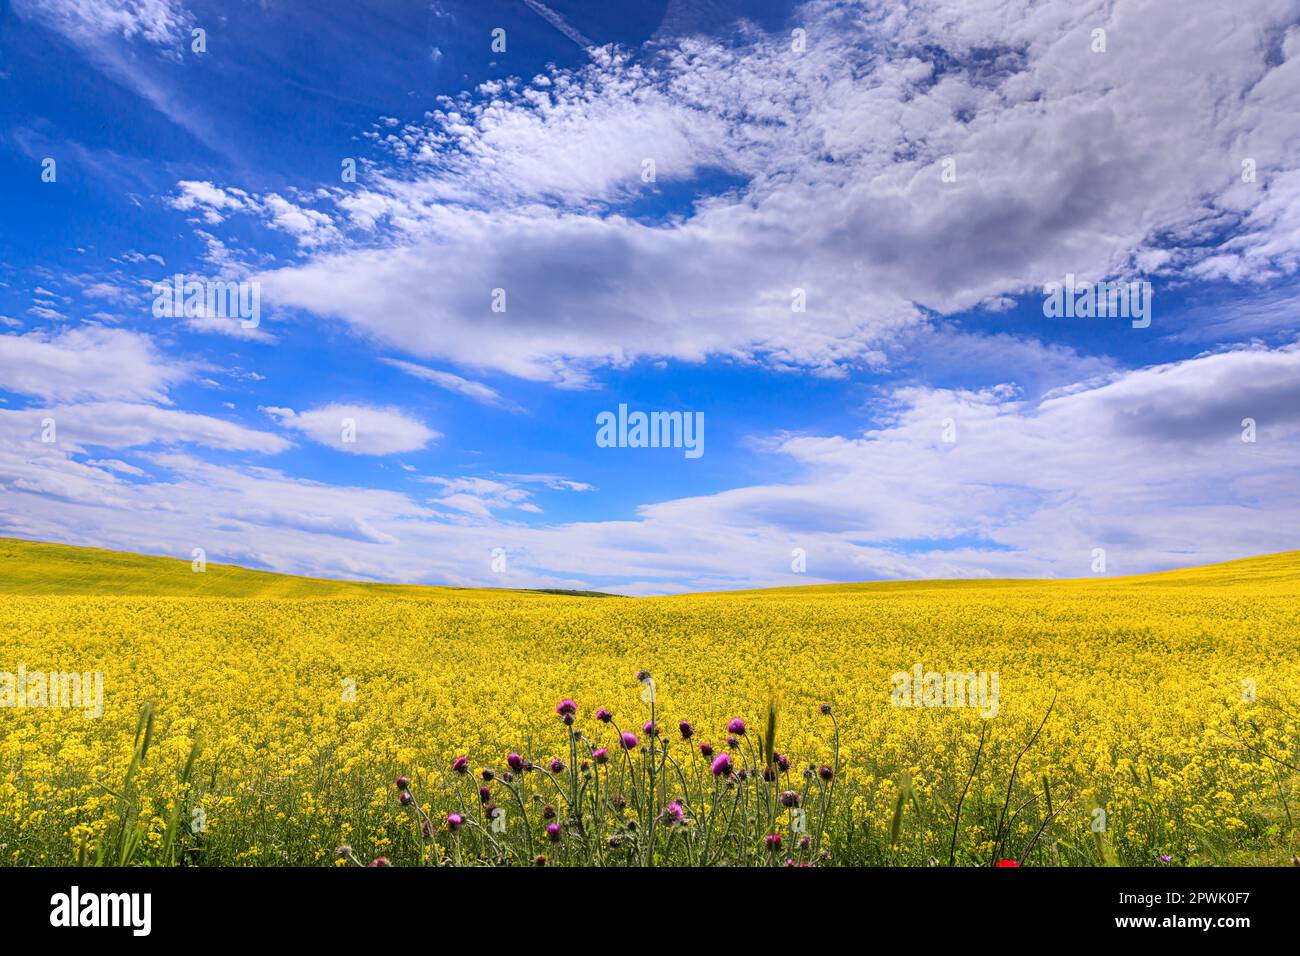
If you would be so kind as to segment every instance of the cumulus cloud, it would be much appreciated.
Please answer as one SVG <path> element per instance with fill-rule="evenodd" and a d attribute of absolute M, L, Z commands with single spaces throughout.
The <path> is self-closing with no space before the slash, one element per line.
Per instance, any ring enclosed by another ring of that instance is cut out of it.
<path fill-rule="evenodd" d="M 654 356 L 694 361 L 720 356 L 838 375 L 855 365 L 879 365 L 934 314 L 953 314 L 1033 290 L 1070 272 L 1087 279 L 1139 274 L 1258 282 L 1295 272 L 1300 181 L 1293 157 L 1300 121 L 1283 101 L 1300 68 L 1293 6 L 1284 0 L 1250 0 L 1250 15 L 1204 0 L 1192 12 L 1165 4 L 936 2 L 896 11 L 825 3 L 806 4 L 794 18 L 809 32 L 808 50 L 794 53 L 788 37 L 749 32 L 738 44 L 683 38 L 634 59 L 606 49 L 582 70 L 552 72 L 532 82 L 500 80 L 440 105 L 427 122 L 374 133 L 387 155 L 360 190 L 333 195 L 332 223 L 350 230 L 321 242 L 315 256 L 261 276 L 276 301 L 343 319 L 366 336 L 412 354 L 559 384 L 583 384 L 597 368 Z M 687 209 L 656 221 L 627 214 L 628 204 L 675 180 L 704 183 L 710 170 L 730 178 Z M 1092 50 L 1092 30 L 1106 30 L 1106 52 Z M 507 309 L 493 312 L 493 289 L 505 290 Z M 658 181 L 643 181 L 644 161 L 654 160 Z M 806 299 L 806 313 L 791 309 L 798 289 Z M 1245 159 L 1257 174 L 1243 182 Z"/>
<path fill-rule="evenodd" d="M 119 399 L 166 402 L 168 388 L 189 376 L 191 370 L 184 364 L 164 359 L 148 336 L 126 330 L 87 326 L 56 333 L 33 332 L 23 335 L 0 335 L 0 380 L 8 390 L 49 400 Z"/>
<path fill-rule="evenodd" d="M 386 455 L 420 449 L 439 437 L 439 433 L 428 428 L 423 423 L 397 408 L 340 403 L 333 403 L 301 413 L 288 408 L 266 407 L 262 409 L 286 427 L 297 431 L 316 442 L 351 454 L 368 455 Z"/>
<path fill-rule="evenodd" d="M 1300 347 L 1233 350 L 1113 375 L 1029 401 L 1007 386 L 965 391 L 915 387 L 894 390 L 889 420 L 859 436 L 791 435 L 770 448 L 794 470 L 791 479 L 643 506 L 631 520 L 530 524 L 502 519 L 498 512 L 530 501 L 521 485 L 562 486 L 571 480 L 552 475 L 432 478 L 443 497 L 425 503 L 398 491 L 323 485 L 264 468 L 214 465 L 170 452 L 149 457 L 166 476 L 129 482 L 104 481 L 104 473 L 33 442 L 0 458 L 0 478 L 9 493 L 0 500 L 0 528 L 58 540 L 76 527 L 81 543 L 186 554 L 199 534 L 214 553 L 285 571 L 436 583 L 546 587 L 598 586 L 633 594 L 882 578 L 1089 575 L 1094 548 L 1105 548 L 1109 574 L 1144 572 L 1291 549 L 1300 509 L 1300 420 L 1294 382 L 1300 379 Z M 490 554 L 498 546 L 509 555 L 507 576 L 492 573 Z M 789 564 L 795 547 L 807 554 L 807 574 L 793 574 Z M 1256 419 L 1256 442 L 1243 442 L 1242 417 Z M 944 441 L 949 418 L 955 441 Z"/>
<path fill-rule="evenodd" d="M 10 411 L 0 409 L 0 432 L 18 448 L 47 451 L 40 448 L 47 421 L 53 423 L 54 445 L 80 450 L 87 446 L 124 448 L 191 443 L 215 449 L 273 454 L 291 447 L 291 442 L 281 436 L 248 428 L 236 423 L 201 414 L 129 402 L 91 402 L 73 405 L 59 405 Z"/>

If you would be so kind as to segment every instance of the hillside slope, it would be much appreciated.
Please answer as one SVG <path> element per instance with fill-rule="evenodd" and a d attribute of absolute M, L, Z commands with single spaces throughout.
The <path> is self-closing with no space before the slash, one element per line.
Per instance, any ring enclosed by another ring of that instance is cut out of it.
<path fill-rule="evenodd" d="M 208 563 L 204 573 L 194 573 L 189 560 L 0 537 L 0 594 L 27 595 L 64 595 L 282 598 L 407 597 L 465 596 L 501 594 L 500 589 L 472 589 L 385 584 L 294 576 L 247 569 L 239 566 Z M 517 591 L 522 595 L 546 596 L 536 592 Z"/>
<path fill-rule="evenodd" d="M 601 593 L 486 588 L 482 589 L 391 584 L 304 577 L 253 570 L 238 566 L 208 563 L 206 573 L 194 573 L 188 560 L 0 537 L 0 595 L 194 596 L 300 599 L 304 598 L 486 596 L 509 593 L 540 598 L 559 596 L 609 596 Z M 899 591 L 969 589 L 981 590 L 1008 587 L 1077 588 L 1226 587 L 1266 584 L 1279 593 L 1300 593 L 1300 550 L 1159 573 L 1130 576 L 1102 576 L 1074 579 L 961 579 L 893 581 L 797 586 L 719 593 L 735 597 L 777 597 L 829 595 L 862 592 L 881 594 Z"/>

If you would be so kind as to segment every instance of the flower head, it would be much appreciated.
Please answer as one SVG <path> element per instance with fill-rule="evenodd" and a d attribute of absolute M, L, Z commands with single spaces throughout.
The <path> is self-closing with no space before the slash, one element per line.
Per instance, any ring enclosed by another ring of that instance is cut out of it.
<path fill-rule="evenodd" d="M 564 771 L 566 766 L 563 760 L 557 757 L 551 760 L 549 766 L 550 772 L 558 774 Z"/>
<path fill-rule="evenodd" d="M 464 821 L 462 816 L 458 813 L 453 812 L 448 814 L 447 819 L 447 825 L 449 830 L 454 831 L 458 831 L 462 826 Z"/>
<path fill-rule="evenodd" d="M 572 716 L 576 714 L 577 708 L 576 702 L 571 699 L 566 698 L 558 703 L 556 707 L 556 713 L 562 717 L 567 716 Z"/>
<path fill-rule="evenodd" d="M 592 758 L 596 764 L 601 765 L 606 764 L 608 760 L 608 748 L 596 748 L 592 753 Z"/>
<path fill-rule="evenodd" d="M 681 822 L 684 816 L 684 810 L 681 804 L 677 801 L 671 801 L 663 810 L 662 818 L 667 825 L 673 825 Z"/>
<path fill-rule="evenodd" d="M 452 771 L 459 774 L 468 774 L 468 756 L 460 756 L 455 758 L 451 766 Z"/>
<path fill-rule="evenodd" d="M 525 762 L 518 753 L 512 752 L 506 758 L 508 766 L 515 772 L 519 772 L 523 770 Z"/>
<path fill-rule="evenodd" d="M 768 849 L 774 853 L 780 850 L 783 842 L 780 834 L 776 832 L 771 832 L 765 836 L 765 843 Z"/>
<path fill-rule="evenodd" d="M 399 791 L 404 791 L 409 789 L 410 781 L 408 777 L 404 776 L 398 776 L 395 781 L 396 789 Z"/>
<path fill-rule="evenodd" d="M 638 739 L 636 735 L 630 731 L 626 731 L 621 734 L 620 741 L 621 746 L 626 750 L 633 750 L 638 744 Z"/>
<path fill-rule="evenodd" d="M 647 736 L 652 738 L 658 736 L 658 726 L 656 722 L 652 721 L 647 721 L 643 726 L 643 731 Z"/>
<path fill-rule="evenodd" d="M 742 717 L 735 717 L 728 721 L 726 730 L 731 734 L 739 736 L 746 734 L 746 724 Z"/>
<path fill-rule="evenodd" d="M 714 753 L 714 748 L 709 742 L 701 742 L 699 745 L 699 751 L 702 757 L 706 759 L 711 758 Z"/>
<path fill-rule="evenodd" d="M 600 707 L 595 714 L 595 718 L 602 723 L 609 723 L 612 719 L 613 715 L 611 711 L 604 707 Z"/>
<path fill-rule="evenodd" d="M 1017 861 L 1009 859 L 1001 859 L 994 865 L 997 867 L 1019 867 L 1020 864 Z"/>
<path fill-rule="evenodd" d="M 834 777 L 834 772 L 832 768 L 826 765 L 822 765 L 818 770 L 818 775 L 823 781 L 830 782 Z"/>
<path fill-rule="evenodd" d="M 562 839 L 563 835 L 561 825 L 557 822 L 552 822 L 546 826 L 546 834 L 552 843 L 559 843 Z"/>
<path fill-rule="evenodd" d="M 689 739 L 693 737 L 694 733 L 694 729 L 691 723 L 687 720 L 684 719 L 678 724 L 682 739 Z"/>
<path fill-rule="evenodd" d="M 711 772 L 714 777 L 730 776 L 733 771 L 733 763 L 731 755 L 725 752 L 718 755 L 713 761 L 711 765 Z"/>

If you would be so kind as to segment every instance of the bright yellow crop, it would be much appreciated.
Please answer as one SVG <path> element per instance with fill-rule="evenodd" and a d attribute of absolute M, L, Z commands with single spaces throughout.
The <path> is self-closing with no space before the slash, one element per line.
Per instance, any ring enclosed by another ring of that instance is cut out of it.
<path fill-rule="evenodd" d="M 336 846 L 349 843 L 360 858 L 418 859 L 418 836 L 391 783 L 405 774 L 425 809 L 437 820 L 465 797 L 446 774 L 453 757 L 468 753 L 471 768 L 502 768 L 509 750 L 539 761 L 571 757 L 555 703 L 574 698 L 580 727 L 600 745 L 614 746 L 612 732 L 592 716 L 606 705 L 624 729 L 642 730 L 641 667 L 655 675 L 657 718 L 679 757 L 704 739 L 725 750 L 727 719 L 740 715 L 757 728 L 773 695 L 779 698 L 777 748 L 795 762 L 790 775 L 832 761 L 831 727 L 817 705 L 831 702 L 841 731 L 840 774 L 827 839 L 831 862 L 948 863 L 954 812 L 984 728 L 989 737 L 963 807 L 957 862 L 1020 856 L 1043 825 L 1029 862 L 1090 863 L 1112 856 L 1131 864 L 1214 862 L 1249 852 L 1270 863 L 1293 851 L 1295 834 L 1278 808 L 1294 797 L 1300 683 L 1300 554 L 1145 578 L 1073 582 L 943 582 L 822 587 L 639 600 L 428 590 L 323 599 L 174 597 L 6 596 L 0 598 L 1 670 L 103 672 L 105 713 L 98 720 L 72 708 L 0 708 L 0 863 L 68 863 L 113 826 L 142 703 L 157 708 L 153 745 L 135 778 L 144 854 L 160 846 L 177 800 L 187 824 L 184 859 L 208 864 L 329 864 Z M 975 706 L 896 706 L 897 678 L 919 664 L 924 672 L 997 675 L 997 716 L 986 721 Z M 1055 699 L 1051 717 L 1019 765 L 1007 817 L 1030 801 L 1006 831 L 999 826 L 1012 764 Z M 185 793 L 176 784 L 196 734 L 202 749 Z M 891 842 L 897 794 L 909 780 L 916 799 L 903 801 L 900 836 Z M 676 724 L 686 717 L 697 731 L 683 743 Z"/>

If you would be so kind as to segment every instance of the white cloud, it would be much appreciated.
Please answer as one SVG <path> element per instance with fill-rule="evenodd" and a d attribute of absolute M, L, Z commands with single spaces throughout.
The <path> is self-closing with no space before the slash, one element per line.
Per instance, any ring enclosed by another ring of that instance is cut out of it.
<path fill-rule="evenodd" d="M 106 460 L 88 460 L 86 464 L 92 466 L 106 469 L 123 474 L 133 475 L 139 477 L 145 477 L 147 473 L 139 468 L 117 459 L 110 459 Z"/>
<path fill-rule="evenodd" d="M 20 447 L 45 452 L 41 440 L 45 419 L 53 419 L 58 447 L 79 450 L 89 446 L 121 448 L 192 443 L 216 449 L 274 454 L 289 448 L 292 444 L 282 436 L 250 429 L 235 423 L 204 415 L 131 402 L 111 401 L 6 411 L 0 409 L 0 432 Z"/>
<path fill-rule="evenodd" d="M 497 391 L 486 384 L 468 379 L 450 372 L 432 369 L 414 363 L 392 358 L 384 358 L 384 362 L 407 373 L 444 389 L 463 395 L 483 404 L 516 410 L 521 410 L 516 404 L 505 398 Z"/>
<path fill-rule="evenodd" d="M 340 403 L 333 403 L 300 413 L 288 408 L 266 407 L 262 410 L 275 418 L 284 426 L 298 431 L 317 443 L 353 454 L 384 455 L 421 449 L 439 437 L 439 433 L 428 428 L 421 422 L 396 408 Z"/>
<path fill-rule="evenodd" d="M 350 575 L 419 582 L 534 587 L 593 586 L 642 593 L 901 577 L 1088 576 L 1094 547 L 1106 548 L 1110 575 L 1185 566 L 1292 548 L 1300 509 L 1300 347 L 1230 351 L 1126 373 L 1029 402 L 1007 387 L 960 392 L 911 387 L 894 393 L 893 420 L 861 436 L 788 436 L 771 446 L 796 469 L 791 480 L 644 506 L 633 520 L 532 525 L 499 519 L 494 511 L 527 500 L 516 493 L 526 477 L 544 484 L 558 476 L 441 477 L 431 481 L 451 498 L 432 507 L 395 491 L 321 485 L 262 468 L 211 465 L 178 454 L 150 456 L 171 477 L 117 484 L 31 439 L 0 456 L 0 528 L 32 537 L 62 540 L 76 527 L 80 543 L 185 554 L 198 537 L 216 554 L 296 573 Z M 489 555 L 498 546 L 509 554 L 509 575 L 493 574 Z M 808 574 L 790 573 L 791 550 L 807 551 Z M 1241 441 L 1243 417 L 1257 419 L 1258 442 Z M 943 419 L 956 422 L 956 443 L 942 441 Z"/>
<path fill-rule="evenodd" d="M 392 158 L 336 202 L 354 230 L 307 261 L 265 273 L 262 280 L 276 301 L 344 319 L 367 337 L 417 355 L 559 384 L 583 384 L 596 368 L 652 356 L 698 361 L 719 355 L 838 375 L 854 365 L 878 365 L 932 312 L 947 314 L 998 302 L 1065 276 L 1125 276 L 1141 266 L 1165 273 L 1256 281 L 1294 272 L 1300 243 L 1300 177 L 1290 145 L 1300 133 L 1300 116 L 1284 106 L 1300 61 L 1291 3 L 1259 0 L 1230 8 L 1206 0 L 1173 15 L 1166 4 L 986 2 L 914 4 L 905 15 L 877 11 L 849 17 L 833 4 L 808 4 L 795 17 L 810 33 L 807 52 L 792 53 L 788 36 L 752 33 L 739 47 L 692 38 L 635 62 L 605 50 L 583 70 L 551 72 L 545 83 L 494 82 L 433 112 L 431 122 L 374 134 Z M 618 204 L 711 169 L 724 170 L 744 183 L 661 223 L 623 217 Z M 1099 24 L 1109 32 L 1106 53 L 1091 52 L 1091 30 Z M 1258 182 L 1240 182 L 1241 159 L 1256 163 Z M 1237 221 L 1241 234 L 1216 248 L 1214 236 Z M 641 181 L 644 159 L 656 161 L 658 184 Z M 793 290 L 806 290 L 807 313 L 791 312 Z M 490 310 L 495 288 L 506 290 L 507 312 Z M 956 181 L 941 178 L 947 158 L 955 161 Z"/>
<path fill-rule="evenodd" d="M 88 326 L 75 328 L 55 334 L 33 332 L 23 335 L 0 335 L 0 379 L 9 390 L 50 400 L 119 399 L 166 402 L 168 388 L 190 375 L 186 364 L 169 361 L 160 354 L 148 336 L 124 330 Z"/>
<path fill-rule="evenodd" d="M 111 35 L 117 35 L 128 40 L 138 38 L 157 45 L 176 44 L 191 19 L 182 5 L 172 0 L 14 0 L 14 10 L 26 18 L 38 20 L 72 39 L 81 41 Z"/>
<path fill-rule="evenodd" d="M 508 475 L 495 478 L 471 477 L 452 478 L 437 476 L 420 477 L 417 481 L 441 486 L 444 492 L 441 496 L 430 500 L 429 504 L 474 518 L 488 519 L 497 511 L 516 510 L 536 514 L 542 513 L 542 509 L 532 500 L 533 494 L 525 485 L 541 485 L 553 491 L 584 491 L 593 489 L 588 484 L 550 475 Z"/>
<path fill-rule="evenodd" d="M 270 227 L 290 234 L 301 247 L 308 248 L 336 240 L 338 233 L 330 216 L 322 212 L 298 205 L 276 193 L 269 193 L 264 196 L 254 196 L 241 189 L 219 187 L 208 181 L 180 181 L 177 185 L 179 194 L 169 200 L 169 205 L 178 210 L 197 213 L 205 224 L 214 225 L 222 223 L 229 214 L 236 212 L 248 213 L 261 217 Z M 212 239 L 207 233 L 201 233 L 207 238 Z M 221 242 L 214 240 L 219 247 Z"/>

